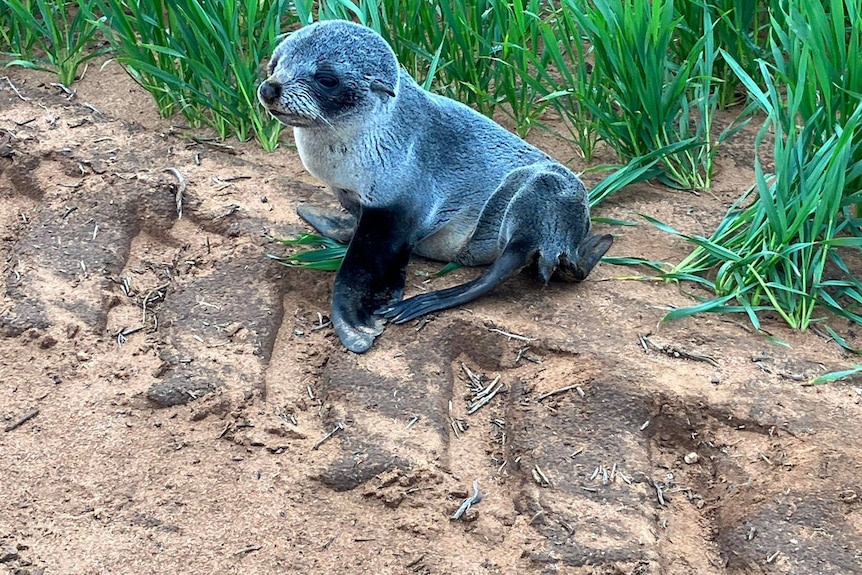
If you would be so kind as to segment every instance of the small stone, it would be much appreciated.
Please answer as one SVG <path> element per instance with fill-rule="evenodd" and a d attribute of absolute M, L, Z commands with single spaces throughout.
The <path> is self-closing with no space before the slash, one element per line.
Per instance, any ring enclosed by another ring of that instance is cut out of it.
<path fill-rule="evenodd" d="M 389 493 L 384 493 L 379 496 L 385 506 L 392 509 L 396 508 L 404 501 L 405 497 L 403 492 L 391 492 Z"/>
<path fill-rule="evenodd" d="M 18 550 L 15 546 L 9 545 L 3 545 L 0 549 L 0 563 L 4 563 L 13 561 L 18 559 L 19 555 Z"/>
<path fill-rule="evenodd" d="M 690 452 L 692 453 L 689 453 L 684 456 L 684 460 L 686 464 L 693 464 L 698 462 L 699 458 L 698 454 L 694 452 Z"/>
<path fill-rule="evenodd" d="M 299 440 L 303 440 L 307 439 L 307 436 L 294 429 L 291 428 L 284 425 L 274 426 L 265 428 L 264 431 L 269 434 L 289 439 Z"/>
<path fill-rule="evenodd" d="M 224 330 L 225 334 L 229 337 L 232 337 L 244 327 L 240 322 L 233 322 L 225 327 Z"/>

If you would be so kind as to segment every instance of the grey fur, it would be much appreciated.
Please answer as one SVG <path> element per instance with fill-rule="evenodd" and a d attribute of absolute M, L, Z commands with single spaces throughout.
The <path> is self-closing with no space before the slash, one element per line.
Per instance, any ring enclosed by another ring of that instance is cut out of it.
<path fill-rule="evenodd" d="M 288 37 L 274 50 L 269 77 L 259 88 L 259 100 L 282 122 L 293 127 L 299 155 L 308 171 L 331 187 L 343 206 L 359 222 L 333 290 L 332 321 L 344 345 L 357 353 L 367 350 L 383 329 L 383 317 L 400 322 L 471 300 L 531 263 L 537 263 L 540 277 L 545 283 L 554 275 L 574 281 L 583 280 L 612 243 L 611 236 L 591 236 L 587 193 L 580 179 L 555 160 L 465 105 L 423 90 L 398 64 L 394 52 L 376 32 L 342 20 L 311 24 Z M 493 264 L 482 277 L 468 284 L 401 301 L 406 264 L 411 252 L 430 258 L 472 265 Z M 344 238 L 344 219 L 306 209 L 299 214 L 326 235 Z"/>

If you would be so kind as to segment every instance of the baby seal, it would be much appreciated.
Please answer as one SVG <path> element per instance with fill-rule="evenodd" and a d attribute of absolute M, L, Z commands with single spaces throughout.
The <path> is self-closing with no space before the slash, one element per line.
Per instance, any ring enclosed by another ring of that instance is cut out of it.
<path fill-rule="evenodd" d="M 583 281 L 612 244 L 612 235 L 591 235 L 587 192 L 578 177 L 555 160 L 464 104 L 425 91 L 401 68 L 392 49 L 376 31 L 345 21 L 327 21 L 305 26 L 282 41 L 271 56 L 267 78 L 258 88 L 259 101 L 281 122 L 293 127 L 296 144 L 305 169 L 332 189 L 347 213 L 300 207 L 299 215 L 325 236 L 350 243 L 334 283 L 330 317 L 340 339 L 348 349 L 358 353 L 368 350 L 388 320 L 401 323 L 475 299 L 527 266 L 536 265 L 540 279 L 546 283 L 554 276 L 569 281 Z M 442 261 L 491 266 L 477 279 L 462 285 L 401 300 L 410 253 Z"/>

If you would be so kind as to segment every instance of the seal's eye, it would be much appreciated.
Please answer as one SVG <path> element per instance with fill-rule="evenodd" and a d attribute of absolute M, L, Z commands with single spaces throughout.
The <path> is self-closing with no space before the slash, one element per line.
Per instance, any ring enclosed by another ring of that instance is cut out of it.
<path fill-rule="evenodd" d="M 329 90 L 335 89 L 339 84 L 339 79 L 334 75 L 330 73 L 324 72 L 319 72 L 314 76 L 314 80 L 322 87 Z"/>

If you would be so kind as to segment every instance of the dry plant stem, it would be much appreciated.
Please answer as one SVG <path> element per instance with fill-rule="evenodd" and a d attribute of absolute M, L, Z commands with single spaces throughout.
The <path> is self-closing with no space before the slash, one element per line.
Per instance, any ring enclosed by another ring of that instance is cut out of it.
<path fill-rule="evenodd" d="M 31 419 L 35 418 L 39 413 L 39 409 L 37 408 L 28 412 L 18 419 L 4 427 L 4 432 L 8 432 L 12 431 L 16 429 Z"/>
<path fill-rule="evenodd" d="M 170 285 L 170 283 L 165 283 L 151 290 L 145 297 L 142 302 L 142 324 L 146 325 L 147 309 L 148 304 L 163 298 L 165 294 L 164 292 Z M 156 324 L 157 326 L 157 319 Z"/>
<path fill-rule="evenodd" d="M 639 336 L 640 342 L 645 351 L 651 349 L 673 358 L 679 358 L 708 363 L 715 367 L 719 367 L 718 363 L 714 358 L 707 356 L 689 353 L 675 347 L 668 345 L 660 346 L 649 339 L 649 334 Z"/>
<path fill-rule="evenodd" d="M 76 93 L 65 85 L 59 82 L 57 83 L 51 83 L 50 85 L 60 90 L 66 94 L 66 99 L 69 100 L 73 99 L 76 95 Z"/>
<path fill-rule="evenodd" d="M 480 376 L 470 370 L 470 369 L 466 364 L 462 362 L 461 366 L 463 370 L 475 388 L 481 389 L 483 386 Z"/>
<path fill-rule="evenodd" d="M 186 189 L 186 181 L 183 175 L 177 168 L 171 167 L 172 168 L 167 168 L 163 171 L 170 173 L 176 177 L 178 181 L 178 185 L 175 198 L 178 217 L 177 220 L 182 219 L 184 193 Z"/>
<path fill-rule="evenodd" d="M 473 399 L 473 403 L 468 407 L 467 414 L 470 415 L 474 413 L 493 399 L 496 395 L 503 387 L 503 385 L 500 381 L 500 376 L 498 375 L 489 385 L 478 393 Z"/>
<path fill-rule="evenodd" d="M 344 429 L 343 422 L 340 421 L 336 423 L 335 427 L 316 443 L 312 446 L 312 450 L 318 450 L 323 444 L 334 436 L 338 432 Z"/>
<path fill-rule="evenodd" d="M 547 476 L 538 465 L 535 465 L 532 471 L 533 478 L 540 486 L 545 487 L 550 486 L 551 482 Z"/>
<path fill-rule="evenodd" d="M 478 480 L 474 480 L 473 485 L 473 494 L 465 499 L 457 511 L 451 516 L 450 520 L 459 520 L 472 506 L 481 502 L 485 494 L 480 491 L 479 487 Z"/>
<path fill-rule="evenodd" d="M 528 342 L 532 341 L 536 338 L 531 338 L 526 336 L 510 333 L 505 331 L 498 328 L 490 328 L 489 331 L 503 335 L 509 338 L 521 341 Z"/>
<path fill-rule="evenodd" d="M 90 110 L 95 116 L 99 117 L 104 118 L 104 116 L 96 107 L 91 104 L 87 102 L 82 102 L 82 106 Z"/>
<path fill-rule="evenodd" d="M 479 400 L 485 397 L 491 393 L 494 387 L 499 381 L 502 377 L 498 374 L 493 381 L 485 387 L 480 389 L 473 398 L 474 402 Z"/>
<path fill-rule="evenodd" d="M 541 401 L 549 397 L 567 392 L 568 391 L 577 390 L 581 396 L 582 392 L 580 389 L 581 384 L 573 384 L 546 393 L 538 397 L 536 401 Z"/>
<path fill-rule="evenodd" d="M 207 140 L 205 139 L 192 136 L 188 138 L 197 143 L 205 146 L 217 151 L 229 154 L 230 155 L 238 155 L 237 150 L 233 147 L 229 145 Z"/>
<path fill-rule="evenodd" d="M 25 102 L 29 100 L 23 96 L 16 87 L 8 76 L 3 76 L 0 80 L 5 80 L 16 95 L 21 100 Z"/>

